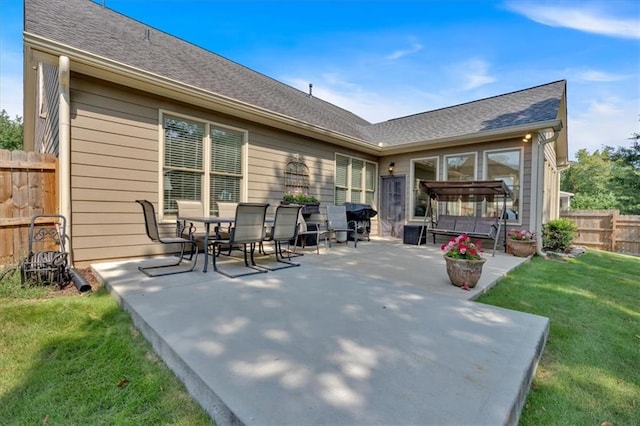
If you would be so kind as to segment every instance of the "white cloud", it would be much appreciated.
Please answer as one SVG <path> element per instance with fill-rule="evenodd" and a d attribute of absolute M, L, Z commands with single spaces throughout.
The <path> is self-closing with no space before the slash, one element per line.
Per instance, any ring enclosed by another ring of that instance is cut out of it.
<path fill-rule="evenodd" d="M 602 150 L 602 146 L 630 146 L 631 141 L 629 139 L 633 133 L 639 132 L 638 125 L 638 109 L 635 101 L 623 100 L 616 98 L 591 99 L 586 109 L 573 114 L 569 110 L 568 125 L 570 159 L 573 159 L 574 155 L 579 149 L 584 148 L 591 153 L 597 150 Z"/>
<path fill-rule="evenodd" d="M 470 59 L 464 62 L 455 64 L 450 67 L 451 74 L 455 76 L 459 82 L 460 90 L 464 91 L 471 90 L 496 81 L 496 78 L 488 74 L 489 65 L 486 61 L 479 59 Z"/>
<path fill-rule="evenodd" d="M 608 16 L 610 13 L 589 6 L 583 3 L 581 7 L 573 2 L 565 6 L 555 4 L 551 5 L 528 2 L 511 1 L 506 4 L 508 9 L 521 14 L 534 21 L 548 26 L 569 28 L 581 31 L 615 37 L 640 39 L 640 19 Z M 615 2 L 607 2 L 606 5 L 615 5 Z"/>
<path fill-rule="evenodd" d="M 608 73 L 602 71 L 592 70 L 582 71 L 576 76 L 583 81 L 596 82 L 611 82 L 624 80 L 629 77 L 619 74 Z"/>
<path fill-rule="evenodd" d="M 412 45 L 409 49 L 401 50 L 397 50 L 390 54 L 385 57 L 385 59 L 390 60 L 396 60 L 402 57 L 419 52 L 423 48 L 422 44 L 416 42 L 412 44 Z"/>

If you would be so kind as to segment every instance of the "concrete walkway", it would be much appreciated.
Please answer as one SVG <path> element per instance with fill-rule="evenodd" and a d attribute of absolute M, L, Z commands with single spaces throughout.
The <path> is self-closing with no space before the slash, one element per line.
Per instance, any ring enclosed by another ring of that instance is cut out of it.
<path fill-rule="evenodd" d="M 338 245 L 318 255 L 313 250 L 296 259 L 302 266 L 232 280 L 214 272 L 202 273 L 202 263 L 195 272 L 151 279 L 136 270 L 141 261 L 92 265 L 164 361 L 185 384 L 190 393 L 220 425 L 239 423 L 261 425 L 407 425 L 411 424 L 472 425 L 516 424 L 538 359 L 546 342 L 548 319 L 541 317 L 480 304 L 470 300 L 524 260 L 501 253 L 487 259 L 480 284 L 470 292 L 450 285 L 439 248 L 432 245 L 418 247 L 387 241 L 361 242 L 357 249 Z"/>

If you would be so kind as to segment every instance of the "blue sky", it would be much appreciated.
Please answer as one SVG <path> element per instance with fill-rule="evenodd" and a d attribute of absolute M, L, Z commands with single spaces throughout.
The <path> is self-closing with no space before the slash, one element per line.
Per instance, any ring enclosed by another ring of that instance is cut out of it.
<path fill-rule="evenodd" d="M 98 0 L 97 2 L 158 29 L 179 37 L 306 92 L 312 82 L 314 95 L 351 111 L 372 122 L 376 122 L 462 103 L 564 79 L 568 81 L 568 122 L 570 158 L 582 147 L 591 152 L 604 146 L 629 146 L 632 133 L 640 132 L 640 4 L 637 0 L 547 1 L 504 0 L 448 1 L 441 0 L 387 1 L 219 0 Z M 22 114 L 22 1 L 0 0 L 0 109 L 5 109 L 11 117 Z"/>

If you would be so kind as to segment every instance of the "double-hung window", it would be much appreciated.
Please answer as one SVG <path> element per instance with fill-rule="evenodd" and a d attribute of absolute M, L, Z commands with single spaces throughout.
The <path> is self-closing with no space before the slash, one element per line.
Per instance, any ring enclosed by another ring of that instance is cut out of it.
<path fill-rule="evenodd" d="M 354 157 L 336 154 L 335 167 L 335 205 L 341 205 L 346 202 L 363 203 L 374 205 L 377 179 L 377 164 L 366 160 Z"/>
<path fill-rule="evenodd" d="M 217 212 L 217 201 L 240 202 L 243 194 L 244 175 L 243 156 L 246 137 L 246 132 L 236 129 L 229 128 L 213 123 L 169 115 L 162 115 L 163 130 L 162 153 L 162 211 L 165 216 L 174 216 L 177 212 L 176 200 L 182 199 L 202 201 L 206 211 L 213 215 Z"/>

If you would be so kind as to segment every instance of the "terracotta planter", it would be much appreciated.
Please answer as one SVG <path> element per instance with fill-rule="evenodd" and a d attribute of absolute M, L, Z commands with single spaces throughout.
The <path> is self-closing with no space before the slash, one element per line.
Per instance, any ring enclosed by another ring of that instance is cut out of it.
<path fill-rule="evenodd" d="M 471 288 L 475 287 L 481 276 L 483 264 L 486 262 L 486 258 L 475 260 L 457 259 L 449 257 L 445 255 L 444 258 L 446 262 L 446 267 L 447 273 L 452 284 L 456 286 L 461 287 L 466 284 L 467 286 Z"/>
<path fill-rule="evenodd" d="M 526 257 L 530 256 L 534 254 L 536 250 L 536 243 L 537 242 L 533 241 L 508 240 L 508 251 L 515 256 L 520 257 Z"/>

